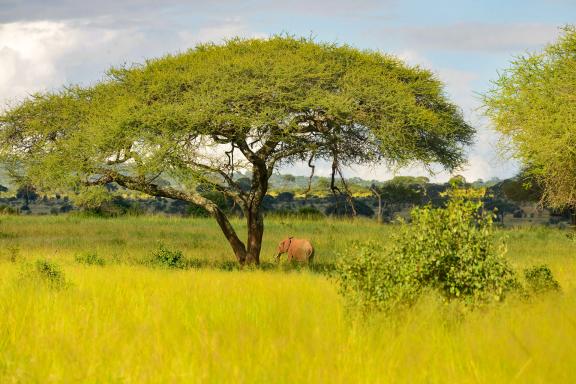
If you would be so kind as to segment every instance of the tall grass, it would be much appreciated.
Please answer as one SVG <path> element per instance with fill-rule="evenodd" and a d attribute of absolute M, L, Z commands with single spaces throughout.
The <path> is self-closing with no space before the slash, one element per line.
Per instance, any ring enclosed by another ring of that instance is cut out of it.
<path fill-rule="evenodd" d="M 564 294 L 543 296 L 530 301 L 515 301 L 473 312 L 443 302 L 429 294 L 411 310 L 385 318 L 357 319 L 346 312 L 332 280 L 309 272 L 181 270 L 147 268 L 128 262 L 149 254 L 160 240 L 190 257 L 228 258 L 229 249 L 210 220 L 135 218 L 108 220 L 55 217 L 29 218 L 0 218 L 0 252 L 0 383 L 26 382 L 39 383 L 192 383 L 196 382 L 281 383 L 311 382 L 332 383 L 417 383 L 576 383 L 576 309 L 576 245 L 560 231 L 540 229 L 502 231 L 499 235 L 509 237 L 510 258 L 518 269 L 536 263 L 548 263 L 562 286 Z M 378 226 L 368 222 L 302 222 L 294 221 L 269 221 L 264 253 L 271 251 L 282 235 L 308 236 L 316 243 L 319 258 L 334 259 L 336 249 L 350 239 L 371 238 L 386 240 L 393 227 Z M 70 286 L 57 290 L 41 284 L 23 284 L 19 264 L 43 257 L 59 264 Z M 75 253 L 96 251 L 100 257 L 118 261 L 99 267 L 75 262 Z M 7 248 L 18 249 L 18 259 L 12 262 Z M 199 237 L 202 247 L 187 242 Z"/>
<path fill-rule="evenodd" d="M 44 216 L 36 217 L 14 216 L 0 217 L 0 249 L 17 246 L 27 254 L 70 260 L 79 252 L 95 252 L 106 257 L 112 261 L 130 262 L 139 260 L 142 255 L 158 247 L 160 241 L 169 248 L 181 250 L 190 259 L 233 260 L 233 253 L 214 220 L 207 218 L 187 218 L 152 216 L 111 219 L 70 216 Z M 262 261 L 273 261 L 278 242 L 288 236 L 303 237 L 312 239 L 318 255 L 325 261 L 333 261 L 341 247 L 353 239 L 380 239 L 385 243 L 390 232 L 389 227 L 376 225 L 370 220 L 347 221 L 335 220 L 300 220 L 296 218 L 273 218 L 266 221 L 266 226 L 261 257 Z M 234 219 L 232 221 L 240 236 L 244 237 L 246 228 L 244 220 Z"/>

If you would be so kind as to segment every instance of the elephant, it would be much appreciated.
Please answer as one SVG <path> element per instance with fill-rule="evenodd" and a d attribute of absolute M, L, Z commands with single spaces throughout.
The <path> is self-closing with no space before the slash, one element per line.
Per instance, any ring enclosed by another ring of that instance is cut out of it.
<path fill-rule="evenodd" d="M 280 242 L 278 246 L 277 251 L 276 261 L 279 262 L 281 254 L 288 252 L 288 261 L 311 262 L 314 256 L 314 249 L 312 245 L 309 240 L 305 239 L 300 239 L 292 237 L 288 237 Z"/>

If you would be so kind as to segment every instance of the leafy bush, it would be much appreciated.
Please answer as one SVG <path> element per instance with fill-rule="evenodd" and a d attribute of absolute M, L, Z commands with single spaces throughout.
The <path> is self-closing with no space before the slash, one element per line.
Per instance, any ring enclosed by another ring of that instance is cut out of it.
<path fill-rule="evenodd" d="M 196 217 L 210 217 L 209 213 L 206 209 L 201 206 L 194 204 L 190 203 L 186 210 L 186 214 L 189 216 Z"/>
<path fill-rule="evenodd" d="M 395 308 L 401 305 L 410 305 L 420 294 L 422 286 L 416 279 L 416 266 L 408 263 L 416 261 L 411 258 L 402 258 L 398 260 L 390 255 L 381 244 L 372 241 L 365 243 L 353 243 L 345 252 L 336 267 L 336 278 L 339 284 L 341 292 L 349 303 L 365 312 L 376 310 L 387 310 Z"/>
<path fill-rule="evenodd" d="M 292 192 L 287 191 L 279 193 L 276 199 L 279 202 L 292 202 L 294 199 L 294 193 Z"/>
<path fill-rule="evenodd" d="M 553 275 L 551 271 L 548 266 L 544 265 L 534 266 L 530 268 L 524 270 L 525 279 L 529 289 L 533 293 L 538 294 L 553 291 L 560 291 L 560 285 Z"/>
<path fill-rule="evenodd" d="M 337 216 L 339 217 L 344 216 L 351 217 L 353 212 L 347 201 L 341 198 L 338 198 L 337 201 L 329 205 L 325 210 L 325 214 L 329 216 Z M 364 202 L 354 198 L 353 202 L 355 210 L 357 215 L 360 216 L 372 217 L 374 213 L 373 209 Z"/>
<path fill-rule="evenodd" d="M 18 214 L 18 210 L 8 205 L 0 205 L 0 215 L 14 215 Z"/>
<path fill-rule="evenodd" d="M 308 219 L 321 219 L 325 218 L 325 215 L 315 207 L 313 206 L 305 206 L 307 207 L 302 207 L 298 210 L 297 215 L 298 217 Z"/>
<path fill-rule="evenodd" d="M 54 289 L 59 289 L 66 288 L 68 285 L 64 273 L 58 265 L 52 262 L 45 260 L 38 260 L 33 263 L 24 263 L 21 268 L 20 275 L 20 280 L 33 283 L 46 285 Z"/>
<path fill-rule="evenodd" d="M 177 250 L 171 250 L 167 248 L 162 244 L 160 244 L 157 250 L 154 251 L 152 255 L 151 262 L 154 265 L 160 266 L 168 268 L 184 269 L 187 265 L 186 261 L 181 251 Z"/>
<path fill-rule="evenodd" d="M 519 286 L 513 271 L 503 257 L 504 249 L 495 245 L 493 233 L 492 213 L 483 210 L 481 200 L 484 191 L 464 190 L 452 190 L 446 208 L 423 207 L 412 210 L 412 224 L 404 224 L 392 243 L 392 249 L 386 250 L 377 243 L 355 244 L 345 253 L 338 266 L 337 275 L 341 291 L 352 303 L 357 304 L 365 310 L 386 310 L 402 305 L 411 305 L 424 289 L 432 289 L 438 292 L 447 300 L 462 299 L 468 302 L 489 301 L 500 301 L 509 290 Z"/>
<path fill-rule="evenodd" d="M 91 265 L 104 266 L 105 264 L 105 260 L 101 257 L 96 254 L 98 253 L 90 252 L 88 253 L 80 254 L 75 256 L 76 263 L 77 262 L 81 264 Z"/>

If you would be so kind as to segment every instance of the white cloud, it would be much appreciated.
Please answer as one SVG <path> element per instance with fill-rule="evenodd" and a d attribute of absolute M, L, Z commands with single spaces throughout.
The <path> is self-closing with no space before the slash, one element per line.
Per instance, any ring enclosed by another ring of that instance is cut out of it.
<path fill-rule="evenodd" d="M 0 25 L 0 98 L 5 100 L 20 97 L 26 94 L 56 85 L 64 80 L 64 76 L 57 67 L 57 58 L 61 56 L 78 44 L 78 36 L 65 23 L 47 22 L 35 22 L 33 23 L 15 23 Z"/>
<path fill-rule="evenodd" d="M 218 21 L 208 25 L 204 25 L 195 31 L 180 31 L 178 35 L 181 41 L 191 45 L 203 42 L 212 42 L 219 43 L 226 39 L 234 37 L 243 37 L 260 38 L 268 36 L 264 34 L 252 32 L 247 24 L 241 18 L 228 18 L 221 21 Z"/>
<path fill-rule="evenodd" d="M 141 28 L 129 26 L 115 28 L 107 24 L 98 22 L 74 21 L 61 22 L 49 21 L 0 24 L 0 108 L 8 101 L 12 102 L 35 92 L 58 88 L 69 83 L 90 83 L 100 79 L 108 68 L 126 63 L 141 62 L 147 58 L 160 56 L 170 52 L 181 51 L 205 41 L 218 41 L 235 36 L 259 37 L 263 34 L 251 33 L 247 25 L 241 19 L 233 18 L 206 24 L 196 30 L 173 30 L 168 27 L 150 31 L 145 26 Z"/>
<path fill-rule="evenodd" d="M 404 40 L 413 47 L 425 50 L 477 51 L 501 51 L 505 52 L 523 50 L 541 46 L 554 40 L 559 34 L 558 26 L 540 23 L 511 23 L 501 24 L 462 22 L 449 25 L 388 28 L 383 31 L 382 35 L 392 38 Z"/>

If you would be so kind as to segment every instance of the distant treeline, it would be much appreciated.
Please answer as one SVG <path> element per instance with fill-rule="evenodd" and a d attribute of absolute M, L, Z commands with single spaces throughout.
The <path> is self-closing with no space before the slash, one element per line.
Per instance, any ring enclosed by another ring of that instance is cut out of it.
<path fill-rule="evenodd" d="M 398 176 L 386 181 L 367 180 L 356 178 L 345 179 L 346 186 L 339 185 L 338 192 L 331 191 L 330 178 L 317 176 L 311 177 L 287 175 L 272 175 L 270 182 L 270 189 L 264 200 L 264 210 L 267 215 L 301 216 L 308 218 L 320 218 L 326 216 L 340 216 L 345 217 L 360 216 L 373 218 L 382 222 L 390 222 L 399 216 L 408 218 L 411 207 L 426 205 L 441 206 L 446 202 L 445 191 L 455 185 L 465 187 L 486 188 L 485 208 L 496 212 L 499 221 L 505 222 L 506 218 L 532 220 L 537 223 L 556 224 L 571 220 L 569 211 L 554 211 L 538 205 L 542 191 L 537 185 L 528 185 L 522 176 L 505 180 L 493 179 L 486 181 L 480 180 L 470 183 L 460 176 L 456 176 L 446 183 L 432 183 L 427 177 Z M 148 197 L 126 190 L 115 184 L 105 185 L 110 197 L 98 204 L 87 204 L 84 199 L 77 199 L 74 193 L 58 194 L 44 194 L 31 185 L 22 185 L 14 189 L 0 184 L 0 214 L 34 214 L 39 215 L 67 213 L 72 211 L 107 217 L 126 215 L 157 214 L 200 216 L 207 216 L 207 212 L 202 208 L 193 204 L 164 198 Z M 201 184 L 197 190 L 214 201 L 227 213 L 242 216 L 242 211 L 231 200 Z M 249 175 L 237 174 L 236 181 L 241 185 L 250 181 Z"/>

